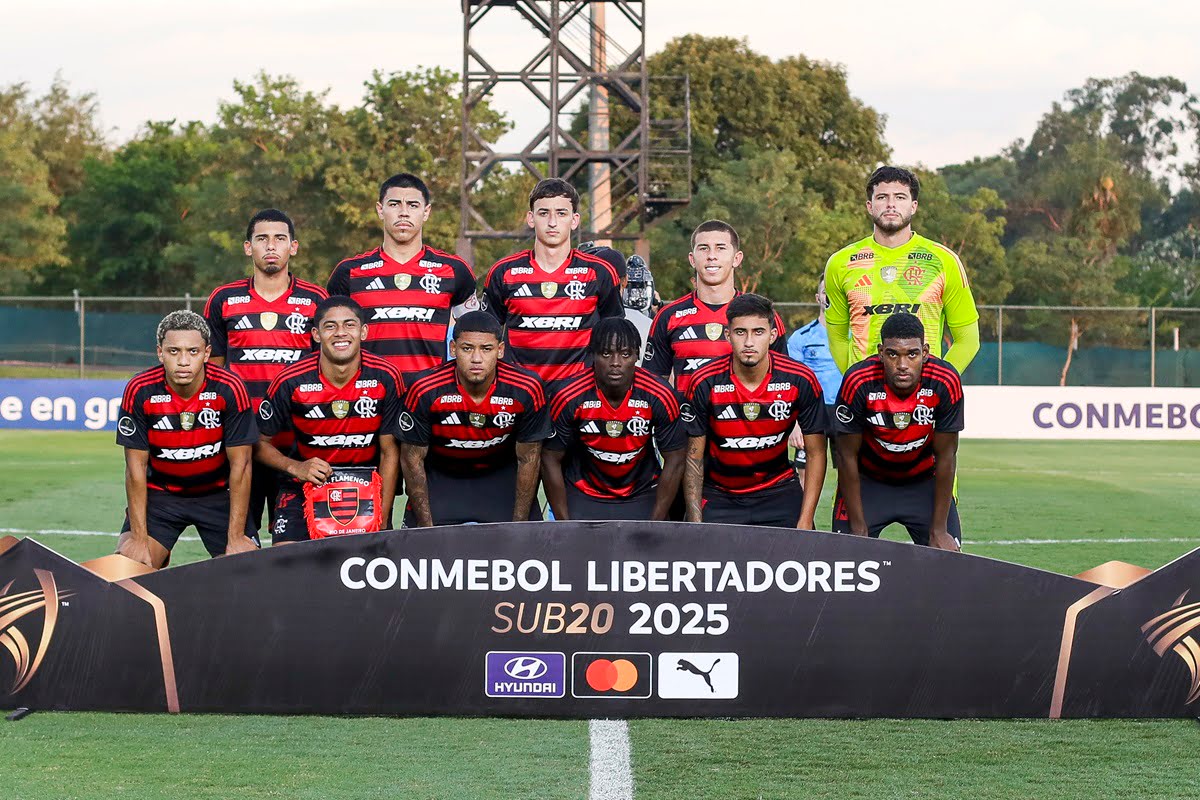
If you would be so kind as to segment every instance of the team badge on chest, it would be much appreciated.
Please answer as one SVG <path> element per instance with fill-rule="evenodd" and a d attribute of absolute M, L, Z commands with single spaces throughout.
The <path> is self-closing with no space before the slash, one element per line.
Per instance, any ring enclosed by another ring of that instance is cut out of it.
<path fill-rule="evenodd" d="M 196 419 L 195 413 L 191 412 L 180 412 L 179 419 L 181 428 L 185 431 L 189 431 L 193 429 Z"/>
<path fill-rule="evenodd" d="M 273 330 L 278 322 L 278 314 L 274 312 L 262 312 L 260 315 L 260 321 L 261 327 L 265 330 Z"/>
<path fill-rule="evenodd" d="M 487 417 L 485 414 L 476 412 L 470 412 L 468 415 L 469 424 L 475 427 L 481 428 L 485 426 L 487 421 Z"/>
<path fill-rule="evenodd" d="M 724 332 L 724 324 L 717 322 L 705 324 L 705 333 L 708 338 L 713 341 L 719 340 L 722 336 Z"/>
<path fill-rule="evenodd" d="M 750 421 L 754 421 L 761 415 L 761 405 L 758 403 L 744 403 L 742 406 L 743 414 L 746 420 Z"/>
<path fill-rule="evenodd" d="M 605 424 L 605 432 L 609 437 L 616 438 L 620 436 L 624 429 L 624 424 L 618 420 L 616 421 L 607 421 Z"/>
<path fill-rule="evenodd" d="M 393 279 L 396 288 L 400 290 L 406 290 L 410 285 L 412 280 L 412 276 L 408 274 L 396 274 Z"/>
<path fill-rule="evenodd" d="M 346 400 L 336 400 L 331 402 L 331 409 L 337 419 L 343 419 L 348 415 L 350 408 L 350 403 Z"/>
<path fill-rule="evenodd" d="M 894 412 L 892 416 L 894 426 L 899 430 L 903 430 L 907 428 L 911 422 L 912 418 L 912 414 L 908 412 Z"/>
<path fill-rule="evenodd" d="M 540 291 L 544 298 L 550 299 L 556 296 L 558 289 L 558 285 L 553 282 L 542 282 L 540 285 Z"/>

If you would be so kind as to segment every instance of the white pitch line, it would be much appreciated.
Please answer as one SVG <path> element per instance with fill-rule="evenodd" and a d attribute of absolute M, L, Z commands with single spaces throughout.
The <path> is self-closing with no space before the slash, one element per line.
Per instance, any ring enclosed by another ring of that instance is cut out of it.
<path fill-rule="evenodd" d="M 623 720 L 606 720 L 594 719 L 589 721 L 590 755 L 589 773 L 590 777 L 589 800 L 633 800 L 634 791 L 630 755 L 630 745 L 627 722 Z"/>

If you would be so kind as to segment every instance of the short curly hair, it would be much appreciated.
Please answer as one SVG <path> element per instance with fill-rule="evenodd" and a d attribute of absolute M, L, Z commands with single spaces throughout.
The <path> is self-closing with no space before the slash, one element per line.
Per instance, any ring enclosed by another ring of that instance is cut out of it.
<path fill-rule="evenodd" d="M 205 319 L 200 315 L 189 310 L 180 309 L 169 313 L 161 320 L 157 327 L 157 345 L 162 346 L 166 334 L 171 331 L 181 331 L 194 330 L 200 333 L 206 346 L 211 343 L 211 331 Z"/>

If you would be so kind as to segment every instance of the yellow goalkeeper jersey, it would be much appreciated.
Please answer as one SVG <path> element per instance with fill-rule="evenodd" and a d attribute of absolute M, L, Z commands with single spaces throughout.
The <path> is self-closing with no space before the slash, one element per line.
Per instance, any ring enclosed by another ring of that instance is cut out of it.
<path fill-rule="evenodd" d="M 965 270 L 958 256 L 944 245 L 914 233 L 906 243 L 894 248 L 882 246 L 869 236 L 842 249 L 829 258 L 825 270 L 827 300 L 826 321 L 830 329 L 849 329 L 849 365 L 876 353 L 881 325 L 891 314 L 907 312 L 915 315 L 923 322 L 931 353 L 941 358 L 945 326 L 958 327 L 976 322 L 979 317 Z"/>

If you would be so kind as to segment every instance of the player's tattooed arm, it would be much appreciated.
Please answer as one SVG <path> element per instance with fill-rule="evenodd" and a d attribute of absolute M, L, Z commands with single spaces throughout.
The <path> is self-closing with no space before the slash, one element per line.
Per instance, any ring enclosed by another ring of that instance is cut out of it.
<path fill-rule="evenodd" d="M 861 485 L 858 461 L 858 455 L 862 437 L 861 433 L 839 433 L 836 439 L 838 451 L 838 465 L 839 469 L 838 484 L 847 513 L 851 534 L 866 536 L 868 531 L 861 495 Z"/>
<path fill-rule="evenodd" d="M 409 506 L 413 512 L 417 527 L 431 527 L 433 523 L 430 506 L 427 475 L 425 468 L 425 460 L 429 447 L 425 446 L 402 443 L 400 447 L 401 460 Z"/>
<path fill-rule="evenodd" d="M 706 444 L 706 436 L 690 436 L 688 440 L 687 455 L 683 480 L 685 501 L 685 520 L 689 522 L 702 522 L 702 492 L 704 473 L 704 464 Z"/>
<path fill-rule="evenodd" d="M 663 464 L 656 493 L 655 502 L 651 517 L 652 521 L 665 521 L 681 484 L 687 452 L 685 448 L 680 448 L 675 450 L 662 453 Z"/>
<path fill-rule="evenodd" d="M 562 466 L 566 451 L 542 448 L 541 457 L 542 478 L 546 497 L 556 520 L 569 520 L 569 513 L 564 476 Z"/>
<path fill-rule="evenodd" d="M 815 512 L 818 505 L 826 471 L 826 462 L 827 440 L 823 433 L 803 435 L 802 445 L 806 453 L 803 487 L 803 497 L 801 514 L 796 527 L 805 530 L 815 530 Z"/>
<path fill-rule="evenodd" d="M 936 548 L 957 551 L 961 549 L 958 543 L 948 531 L 948 517 L 952 500 L 954 479 L 956 472 L 956 465 L 959 434 L 955 432 L 938 433 L 934 432 L 935 473 L 934 503 L 930 529 L 930 546 Z"/>
<path fill-rule="evenodd" d="M 513 516 L 513 522 L 528 521 L 530 508 L 536 496 L 540 471 L 541 441 L 516 443 L 517 472 L 516 495 Z"/>
<path fill-rule="evenodd" d="M 124 450 L 126 463 L 125 484 L 130 531 L 120 537 L 116 552 L 142 564 L 154 567 L 158 566 L 151 554 L 147 520 L 147 469 L 149 458 L 149 451 L 126 447 Z"/>
<path fill-rule="evenodd" d="M 252 447 L 248 445 L 229 447 L 226 452 L 229 464 L 229 514 L 225 555 L 258 550 L 254 542 L 245 535 L 245 523 L 249 508 L 251 479 Z"/>
<path fill-rule="evenodd" d="M 400 448 L 392 434 L 381 434 L 379 439 L 380 457 L 379 471 L 382 483 L 381 500 L 383 513 L 381 521 L 385 530 L 392 529 L 392 513 L 395 496 L 395 488 L 400 472 Z"/>

